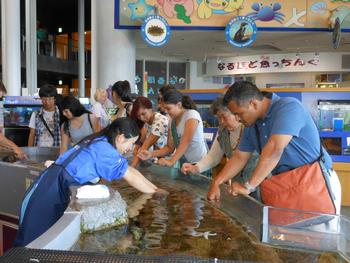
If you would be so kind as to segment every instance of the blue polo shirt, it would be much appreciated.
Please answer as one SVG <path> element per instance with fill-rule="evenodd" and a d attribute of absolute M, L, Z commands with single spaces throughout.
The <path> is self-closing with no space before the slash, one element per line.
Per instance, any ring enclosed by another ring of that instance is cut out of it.
<path fill-rule="evenodd" d="M 81 184 L 88 182 L 98 177 L 111 181 L 115 179 L 119 179 L 123 177 L 128 167 L 128 163 L 126 159 L 119 153 L 117 149 L 110 144 L 104 136 L 103 138 L 99 139 L 95 139 L 95 141 L 80 152 L 76 158 L 71 161 L 66 168 L 67 172 L 78 182 Z M 64 153 L 56 160 L 56 164 L 62 164 L 65 159 L 73 152 L 76 150 L 74 147 Z"/>
<path fill-rule="evenodd" d="M 310 114 L 297 99 L 289 97 L 280 97 L 275 94 L 272 94 L 271 102 L 266 117 L 256 122 L 260 135 L 261 148 L 263 148 L 271 136 L 275 134 L 286 135 L 290 135 L 294 137 L 286 147 L 276 167 L 272 172 L 272 174 L 280 173 L 313 162 L 318 159 L 320 152 L 320 139 L 318 131 Z M 253 125 L 245 128 L 240 142 L 239 149 L 245 152 L 251 152 L 255 151 L 260 152 L 255 127 Z M 329 170 L 332 166 L 332 160 L 324 148 L 323 153 L 325 160 L 325 165 Z"/>

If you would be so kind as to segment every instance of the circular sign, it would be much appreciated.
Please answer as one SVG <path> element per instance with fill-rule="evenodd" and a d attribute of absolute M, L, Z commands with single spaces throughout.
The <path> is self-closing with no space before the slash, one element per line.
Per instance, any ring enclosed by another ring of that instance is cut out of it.
<path fill-rule="evenodd" d="M 170 35 L 170 28 L 165 18 L 161 16 L 157 15 L 151 15 L 147 17 L 146 17 L 142 25 L 141 26 L 141 33 L 142 37 L 149 45 L 154 46 L 161 46 L 167 43 L 169 39 Z"/>
<path fill-rule="evenodd" d="M 337 49 L 339 46 L 341 38 L 341 27 L 339 18 L 338 16 L 335 20 L 332 36 L 332 44 L 334 49 Z"/>
<path fill-rule="evenodd" d="M 226 40 L 232 45 L 239 48 L 243 48 L 250 45 L 256 38 L 257 30 L 257 28 L 255 22 L 251 19 L 247 17 L 239 16 L 238 16 L 234 18 L 227 24 L 225 31 Z"/>

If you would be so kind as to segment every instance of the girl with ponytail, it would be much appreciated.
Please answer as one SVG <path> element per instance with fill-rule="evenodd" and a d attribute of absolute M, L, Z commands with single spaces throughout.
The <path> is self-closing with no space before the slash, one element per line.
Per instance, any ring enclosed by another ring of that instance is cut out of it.
<path fill-rule="evenodd" d="M 125 117 L 129 116 L 131 112 L 132 108 L 133 99 L 132 97 L 130 85 L 128 81 L 124 80 L 125 81 L 118 81 L 112 85 L 112 99 L 113 103 L 117 105 L 118 109 L 116 116 L 116 118 Z"/>

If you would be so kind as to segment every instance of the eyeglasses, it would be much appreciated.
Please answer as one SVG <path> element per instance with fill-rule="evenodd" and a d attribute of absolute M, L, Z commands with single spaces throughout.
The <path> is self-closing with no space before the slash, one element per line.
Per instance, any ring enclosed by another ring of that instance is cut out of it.
<path fill-rule="evenodd" d="M 55 97 L 43 97 L 40 99 L 44 102 L 45 100 L 45 102 L 54 101 L 55 99 Z"/>

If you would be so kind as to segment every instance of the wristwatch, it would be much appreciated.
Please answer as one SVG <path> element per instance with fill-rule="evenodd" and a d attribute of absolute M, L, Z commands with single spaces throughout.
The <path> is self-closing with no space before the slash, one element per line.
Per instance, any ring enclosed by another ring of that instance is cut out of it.
<path fill-rule="evenodd" d="M 256 189 L 257 188 L 253 187 L 248 181 L 244 183 L 244 186 L 249 192 L 250 193 L 254 192 Z"/>

